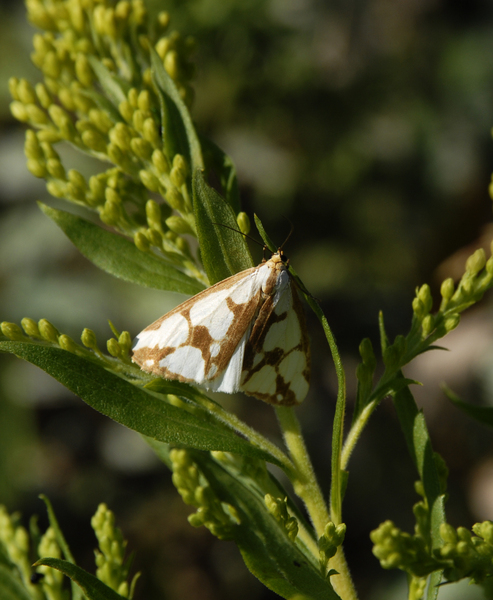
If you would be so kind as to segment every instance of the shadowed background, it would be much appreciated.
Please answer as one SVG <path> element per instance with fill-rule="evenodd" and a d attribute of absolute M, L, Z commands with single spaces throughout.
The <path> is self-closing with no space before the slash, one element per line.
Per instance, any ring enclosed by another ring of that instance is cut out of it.
<path fill-rule="evenodd" d="M 259 215 L 272 238 L 281 245 L 293 222 L 295 230 L 285 250 L 309 290 L 320 299 L 338 341 L 348 379 L 348 412 L 354 399 L 358 344 L 366 336 L 378 347 L 377 312 L 383 310 L 390 338 L 409 330 L 415 286 L 428 282 L 436 294 L 444 278 L 461 276 L 467 255 L 482 244 L 487 250 L 493 235 L 488 187 L 493 163 L 493 3 L 428 0 L 185 0 L 147 1 L 149 11 L 170 10 L 172 27 L 197 39 L 194 117 L 199 132 L 210 137 L 234 159 L 238 170 L 244 211 Z M 94 541 L 88 521 L 100 501 L 108 502 L 137 556 L 135 566 L 146 571 L 137 588 L 137 599 L 265 599 L 274 597 L 249 575 L 232 543 L 216 541 L 205 529 L 194 530 L 185 520 L 189 511 L 173 488 L 170 475 L 135 434 L 103 418 L 34 367 L 3 355 L 0 362 L 0 502 L 28 517 L 37 512 L 44 527 L 47 523 L 38 493 L 49 495 L 74 553 L 84 567 L 91 568 Z M 34 200 L 51 201 L 42 183 L 27 171 L 23 152 L 24 130 L 9 114 L 8 77 L 40 78 L 29 60 L 33 30 L 26 21 L 22 2 L 0 3 L 0 320 L 18 321 L 25 316 L 50 319 L 61 331 L 77 339 L 85 326 L 95 330 L 101 343 L 111 335 L 107 319 L 133 335 L 185 298 L 148 290 L 114 280 L 88 263 L 38 209 Z M 427 352 L 405 372 L 426 385 L 413 390 L 426 416 L 434 445 L 451 469 L 447 515 L 451 525 L 469 527 L 476 521 L 493 518 L 493 448 L 491 433 L 451 408 L 438 387 L 443 380 L 466 400 L 493 404 L 491 299 L 487 297 L 444 342 L 453 352 Z M 411 533 L 413 526 L 414 472 L 390 401 L 386 401 L 373 417 L 352 458 L 344 515 L 348 528 L 345 550 L 362 599 L 405 598 L 405 577 L 381 570 L 372 553 L 368 533 L 388 517 Z M 330 433 L 337 385 L 328 347 L 316 319 L 308 313 L 313 359 L 313 384 L 305 403 L 298 411 L 323 489 L 328 492 L 330 481 Z M 274 439 L 280 438 L 272 409 L 251 398 L 220 397 L 225 405 Z M 440 598 L 480 599 L 474 587 L 453 588 L 441 590 Z M 69 148 L 63 154 L 66 166 L 84 170 L 83 159 Z M 260 263 L 262 252 L 254 247 L 252 251 Z"/>

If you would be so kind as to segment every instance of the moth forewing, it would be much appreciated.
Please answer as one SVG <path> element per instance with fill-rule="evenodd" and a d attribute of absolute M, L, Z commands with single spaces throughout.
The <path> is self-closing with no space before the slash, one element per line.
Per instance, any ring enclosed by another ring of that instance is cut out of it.
<path fill-rule="evenodd" d="M 137 336 L 132 359 L 144 370 L 166 378 L 199 384 L 209 390 L 233 393 L 239 390 L 272 404 L 291 405 L 300 403 L 308 391 L 310 372 L 310 351 L 303 310 L 294 282 L 288 271 L 284 255 L 280 251 L 257 267 L 246 270 L 218 283 L 184 302 L 149 326 Z"/>

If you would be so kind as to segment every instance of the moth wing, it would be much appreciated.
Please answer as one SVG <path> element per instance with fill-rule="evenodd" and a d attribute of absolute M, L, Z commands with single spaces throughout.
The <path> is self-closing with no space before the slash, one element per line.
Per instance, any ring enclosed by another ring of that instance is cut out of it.
<path fill-rule="evenodd" d="M 301 403 L 308 392 L 310 376 L 310 348 L 303 309 L 294 282 L 286 271 L 289 281 L 288 285 L 280 285 L 278 291 L 264 302 L 257 317 L 245 349 L 245 355 L 240 390 L 247 394 L 275 405 L 293 405 Z"/>
<path fill-rule="evenodd" d="M 208 389 L 233 393 L 239 389 L 245 346 L 259 305 L 263 275 L 257 266 L 242 272 L 220 282 L 189 299 L 142 331 L 137 337 L 132 359 L 144 370 L 168 379 L 176 379 L 201 385 Z"/>

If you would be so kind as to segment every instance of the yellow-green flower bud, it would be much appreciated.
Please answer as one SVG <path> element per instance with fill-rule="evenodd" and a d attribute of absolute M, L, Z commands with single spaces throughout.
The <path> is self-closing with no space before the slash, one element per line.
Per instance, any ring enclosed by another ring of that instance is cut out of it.
<path fill-rule="evenodd" d="M 24 104 L 36 104 L 37 98 L 34 90 L 31 84 L 25 79 L 20 79 L 17 86 L 17 95 L 19 100 Z"/>
<path fill-rule="evenodd" d="M 93 82 L 94 76 L 93 72 L 88 59 L 86 55 L 79 53 L 76 58 L 75 65 L 75 71 L 77 78 L 81 84 L 87 87 L 91 87 Z"/>
<path fill-rule="evenodd" d="M 104 134 L 106 134 L 111 130 L 114 125 L 114 123 L 107 112 L 102 110 L 93 108 L 89 111 L 88 115 L 90 120 L 96 127 L 100 131 Z"/>
<path fill-rule="evenodd" d="M 120 122 L 115 125 L 109 132 L 109 137 L 112 143 L 117 145 L 121 150 L 126 151 L 130 150 L 130 143 L 133 136 L 130 128 L 125 124 Z"/>
<path fill-rule="evenodd" d="M 155 200 L 149 199 L 146 204 L 146 216 L 149 227 L 156 230 L 160 231 L 162 230 L 161 211 L 161 207 Z"/>
<path fill-rule="evenodd" d="M 17 324 L 8 322 L 3 322 L 0 324 L 0 328 L 3 335 L 13 341 L 19 341 L 25 339 L 25 337 L 21 329 Z"/>
<path fill-rule="evenodd" d="M 179 235 L 188 234 L 195 235 L 194 231 L 190 224 L 183 218 L 175 215 L 173 215 L 166 219 L 166 224 L 170 230 Z"/>
<path fill-rule="evenodd" d="M 147 117 L 146 116 L 141 110 L 137 109 L 133 112 L 132 117 L 132 124 L 135 130 L 142 134 L 144 129 L 144 124 Z"/>
<path fill-rule="evenodd" d="M 161 37 L 163 38 L 159 39 L 155 46 L 155 49 L 160 58 L 164 61 L 164 59 L 168 51 L 170 50 L 171 46 L 171 40 L 167 37 Z"/>
<path fill-rule="evenodd" d="M 46 340 L 53 343 L 58 343 L 59 332 L 57 330 L 49 321 L 45 319 L 41 319 L 38 323 L 38 327 L 40 332 L 40 335 Z"/>
<path fill-rule="evenodd" d="M 36 177 L 41 178 L 45 178 L 48 174 L 45 163 L 39 160 L 35 159 L 28 159 L 26 164 L 29 171 Z"/>
<path fill-rule="evenodd" d="M 66 196 L 66 192 L 67 186 L 64 181 L 56 180 L 51 180 L 47 182 L 46 187 L 49 193 L 55 197 L 62 198 Z"/>
<path fill-rule="evenodd" d="M 106 153 L 107 147 L 107 142 L 105 137 L 101 133 L 94 129 L 89 129 L 91 130 L 84 131 L 81 136 L 83 144 L 93 151 L 98 152 Z"/>
<path fill-rule="evenodd" d="M 110 338 L 107 342 L 107 348 L 110 355 L 116 358 L 120 357 L 122 353 L 121 347 L 120 346 L 117 340 L 113 338 Z"/>
<path fill-rule="evenodd" d="M 486 259 L 485 252 L 483 248 L 479 248 L 467 259 L 466 264 L 466 271 L 471 274 L 474 275 L 478 274 L 484 267 L 486 263 Z"/>
<path fill-rule="evenodd" d="M 33 319 L 26 317 L 21 320 L 21 325 L 25 332 L 28 336 L 37 338 L 41 337 L 37 322 Z"/>
<path fill-rule="evenodd" d="M 149 251 L 150 247 L 150 243 L 145 234 L 139 231 L 135 233 L 134 238 L 134 242 L 136 247 L 140 250 L 145 252 Z"/>
<path fill-rule="evenodd" d="M 440 289 L 443 299 L 447 301 L 451 299 L 454 293 L 454 282 L 452 278 L 446 278 L 441 285 L 441 289 Z"/>
<path fill-rule="evenodd" d="M 58 93 L 58 96 L 62 105 L 67 111 L 74 112 L 76 109 L 75 101 L 74 100 L 74 96 L 71 90 L 65 87 L 61 87 Z"/>
<path fill-rule="evenodd" d="M 434 319 L 433 315 L 429 314 L 423 319 L 422 324 L 422 332 L 423 338 L 425 338 L 433 331 L 434 327 Z"/>
<path fill-rule="evenodd" d="M 123 331 L 120 335 L 118 341 L 123 353 L 126 355 L 129 351 L 132 345 L 132 340 L 130 335 L 128 331 Z"/>
<path fill-rule="evenodd" d="M 412 305 L 413 311 L 414 313 L 416 318 L 420 321 L 423 319 L 426 313 L 424 305 L 420 298 L 416 297 L 413 300 Z"/>
<path fill-rule="evenodd" d="M 97 343 L 96 335 L 91 329 L 85 328 L 81 335 L 81 340 L 84 346 L 95 351 L 99 353 L 100 352 Z"/>
<path fill-rule="evenodd" d="M 161 248 L 162 246 L 162 236 L 160 232 L 155 229 L 148 229 L 146 232 L 146 236 L 147 236 L 151 245 L 157 247 Z"/>
<path fill-rule="evenodd" d="M 89 188 L 95 200 L 99 202 L 103 201 L 105 197 L 105 191 L 106 185 L 102 178 L 94 175 L 89 178 Z"/>
<path fill-rule="evenodd" d="M 53 159 L 60 160 L 60 156 L 51 143 L 44 141 L 40 141 L 40 144 L 43 151 L 44 156 L 46 160 L 51 159 Z M 39 132 L 38 132 L 38 138 L 39 136 Z"/>
<path fill-rule="evenodd" d="M 26 132 L 25 142 L 24 147 L 24 151 L 27 158 L 32 159 L 43 159 L 44 155 L 40 144 L 35 132 L 29 128 Z"/>
<path fill-rule="evenodd" d="M 131 106 L 135 109 L 138 107 L 138 99 L 139 91 L 135 88 L 131 88 L 127 94 L 128 100 Z"/>
<path fill-rule="evenodd" d="M 146 112 L 150 111 L 152 107 L 151 98 L 150 94 L 148 90 L 142 90 L 139 95 L 138 98 L 138 107 L 141 111 Z"/>
<path fill-rule="evenodd" d="M 28 117 L 29 122 L 35 125 L 46 125 L 49 121 L 48 117 L 45 111 L 35 104 L 27 104 L 25 106 Z"/>
<path fill-rule="evenodd" d="M 237 223 L 240 230 L 243 234 L 249 234 L 251 227 L 250 219 L 249 218 L 246 212 L 240 212 L 237 216 Z"/>
<path fill-rule="evenodd" d="M 117 19 L 123 20 L 127 20 L 129 17 L 132 10 L 131 3 L 127 0 L 120 0 L 117 4 L 115 8 L 115 15 Z"/>
<path fill-rule="evenodd" d="M 163 152 L 159 149 L 155 149 L 152 154 L 152 162 L 160 174 L 167 174 L 169 171 L 169 163 Z"/>
<path fill-rule="evenodd" d="M 163 61 L 164 67 L 167 72 L 173 80 L 177 80 L 181 78 L 182 73 L 181 72 L 179 58 L 175 49 L 170 49 L 166 54 Z"/>
<path fill-rule="evenodd" d="M 458 314 L 453 314 L 445 319 L 444 322 L 444 327 L 447 332 L 451 331 L 457 327 L 460 321 L 460 315 Z"/>
<path fill-rule="evenodd" d="M 139 173 L 140 178 L 145 187 L 149 190 L 153 192 L 158 192 L 159 188 L 159 182 L 154 174 L 147 170 L 141 170 Z"/>
<path fill-rule="evenodd" d="M 8 81 L 8 85 L 10 94 L 13 100 L 19 100 L 19 96 L 17 92 L 17 87 L 19 83 L 19 82 L 18 78 L 14 77 L 10 77 Z"/>
<path fill-rule="evenodd" d="M 29 118 L 28 113 L 25 106 L 22 102 L 18 101 L 14 101 L 10 103 L 10 110 L 15 119 L 22 122 L 28 122 Z"/>
<path fill-rule="evenodd" d="M 122 200 L 121 197 L 118 192 L 114 189 L 108 186 L 105 190 L 105 198 L 107 202 L 110 202 L 116 204 L 121 204 Z"/>
<path fill-rule="evenodd" d="M 58 105 L 52 104 L 48 110 L 51 118 L 60 131 L 61 135 L 66 139 L 69 140 L 73 139 L 76 135 L 76 131 L 74 126 L 70 118 L 64 109 Z"/>
<path fill-rule="evenodd" d="M 65 170 L 61 162 L 57 159 L 48 159 L 46 162 L 46 166 L 49 174 L 56 179 L 65 180 L 66 178 Z"/>
<path fill-rule="evenodd" d="M 107 200 L 104 205 L 100 212 L 100 219 L 106 224 L 112 226 L 116 225 L 120 221 L 123 216 L 122 206 L 120 201 Z M 107 188 L 108 193 L 109 188 Z"/>
<path fill-rule="evenodd" d="M 113 143 L 107 145 L 106 151 L 108 156 L 113 163 L 117 165 L 121 165 L 125 162 L 125 157 L 124 153 L 119 146 Z"/>
<path fill-rule="evenodd" d="M 37 132 L 37 136 L 40 142 L 46 142 L 51 144 L 56 143 L 62 140 L 62 138 L 58 132 L 53 126 L 48 128 L 44 129 Z"/>
<path fill-rule="evenodd" d="M 181 237 L 177 237 L 174 243 L 175 243 L 177 249 L 181 252 L 186 255 L 191 256 L 191 254 L 190 247 L 188 243 L 185 239 Z M 173 232 L 168 232 L 171 233 Z"/>
<path fill-rule="evenodd" d="M 77 346 L 74 341 L 71 337 L 65 334 L 63 334 L 59 336 L 58 341 L 59 346 L 64 350 L 69 351 L 67 352 L 75 353 L 77 349 Z"/>
<path fill-rule="evenodd" d="M 133 152 L 141 159 L 146 161 L 150 161 L 151 159 L 153 149 L 150 143 L 144 139 L 139 137 L 140 138 L 132 138 L 130 145 Z"/>
<path fill-rule="evenodd" d="M 164 31 L 169 25 L 170 21 L 170 17 L 169 13 L 165 11 L 162 11 L 158 13 L 157 20 L 158 24 L 161 29 L 161 31 Z"/>
<path fill-rule="evenodd" d="M 133 116 L 134 112 L 134 108 L 133 108 L 128 100 L 124 100 L 119 104 L 118 108 L 121 115 L 127 123 L 131 123 L 132 121 Z"/>
<path fill-rule="evenodd" d="M 185 206 L 185 201 L 182 194 L 175 188 L 170 188 L 166 193 L 166 200 L 171 208 L 180 212 L 184 212 Z"/>
<path fill-rule="evenodd" d="M 80 188 L 84 193 L 87 189 L 87 184 L 85 179 L 83 175 L 78 171 L 74 169 L 70 169 L 67 174 L 69 182 L 73 184 L 75 187 Z"/>
<path fill-rule="evenodd" d="M 41 68 L 44 75 L 50 78 L 55 79 L 59 79 L 61 72 L 61 64 L 59 60 L 55 51 L 48 51 L 44 57 Z"/>
<path fill-rule="evenodd" d="M 376 367 L 376 359 L 371 341 L 370 339 L 364 338 L 360 344 L 359 349 L 360 354 L 362 358 L 363 363 L 373 372 Z"/>
<path fill-rule="evenodd" d="M 161 146 L 161 140 L 156 124 L 152 118 L 148 118 L 144 120 L 142 132 L 143 137 L 155 147 Z"/>
<path fill-rule="evenodd" d="M 423 284 L 419 290 L 417 296 L 423 304 L 425 313 L 428 313 L 432 307 L 433 301 L 430 288 L 428 284 Z"/>
<path fill-rule="evenodd" d="M 36 84 L 35 89 L 36 94 L 39 102 L 44 109 L 48 109 L 53 101 L 51 96 L 44 84 L 40 82 Z"/>

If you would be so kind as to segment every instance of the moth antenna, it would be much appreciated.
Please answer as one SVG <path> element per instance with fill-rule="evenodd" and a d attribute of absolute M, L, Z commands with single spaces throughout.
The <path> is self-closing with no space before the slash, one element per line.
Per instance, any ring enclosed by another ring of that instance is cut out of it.
<path fill-rule="evenodd" d="M 220 223 L 212 222 L 213 225 L 216 225 L 224 227 L 236 232 L 244 236 L 249 239 L 253 242 L 265 248 L 265 245 L 261 243 L 257 240 L 251 236 L 242 232 L 239 230 L 231 227 L 225 224 Z"/>
<path fill-rule="evenodd" d="M 283 243 L 279 248 L 279 250 L 282 250 L 286 243 L 287 243 L 291 236 L 294 231 L 294 226 L 292 222 L 286 217 L 283 214 L 283 217 L 287 220 L 290 225 L 290 231 L 288 235 Z"/>

